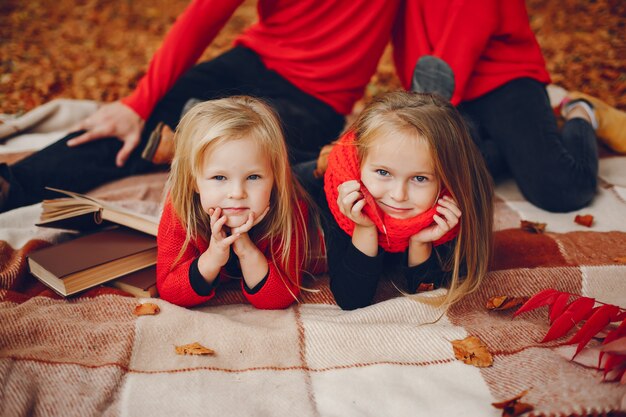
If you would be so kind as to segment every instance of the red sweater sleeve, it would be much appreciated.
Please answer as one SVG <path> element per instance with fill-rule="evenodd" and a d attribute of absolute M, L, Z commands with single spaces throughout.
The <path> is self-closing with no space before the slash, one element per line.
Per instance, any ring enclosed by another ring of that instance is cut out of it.
<path fill-rule="evenodd" d="M 215 289 L 207 296 L 199 296 L 191 286 L 189 276 L 190 264 L 206 250 L 207 244 L 201 241 L 191 241 L 180 259 L 174 264 L 185 239 L 186 232 L 175 214 L 170 200 L 168 199 L 165 205 L 159 226 L 157 237 L 158 252 L 157 257 L 157 289 L 161 298 L 174 304 L 186 307 L 194 306 L 206 302 L 214 296 Z"/>
<path fill-rule="evenodd" d="M 150 114 L 157 103 L 166 93 L 183 73 L 195 64 L 206 48 L 225 24 L 243 0 L 194 0 L 177 19 L 165 38 L 161 46 L 152 57 L 147 71 L 132 94 L 121 101 L 130 107 L 145 120 Z"/>
<path fill-rule="evenodd" d="M 252 305 L 260 309 L 281 309 L 286 308 L 292 304 L 299 295 L 302 271 L 302 261 L 305 255 L 303 249 L 304 242 L 307 237 L 306 232 L 300 227 L 296 227 L 291 239 L 291 253 L 287 264 L 282 268 L 285 272 L 284 275 L 268 255 L 269 272 L 265 283 L 258 291 L 253 294 L 247 293 L 242 279 L 242 289 L 245 296 Z M 304 224 L 306 225 L 308 221 L 308 210 L 305 202 L 300 201 L 298 208 L 304 217 Z M 274 256 L 277 262 L 280 262 L 281 247 L 276 244 Z M 268 245 L 259 245 L 259 249 L 263 251 Z M 300 273 L 295 272 L 299 269 Z"/>

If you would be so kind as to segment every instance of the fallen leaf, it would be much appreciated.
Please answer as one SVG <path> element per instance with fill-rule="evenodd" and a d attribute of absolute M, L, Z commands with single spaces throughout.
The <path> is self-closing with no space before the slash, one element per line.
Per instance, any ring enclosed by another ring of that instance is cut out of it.
<path fill-rule="evenodd" d="M 520 228 L 523 230 L 533 233 L 540 234 L 544 233 L 547 224 L 545 223 L 531 222 L 532 221 L 521 220 L 521 223 Z"/>
<path fill-rule="evenodd" d="M 216 352 L 211 349 L 207 348 L 203 346 L 200 343 L 196 342 L 194 343 L 181 346 L 175 346 L 175 350 L 177 354 L 182 355 L 214 355 Z"/>
<path fill-rule="evenodd" d="M 574 220 L 576 223 L 587 227 L 591 227 L 593 223 L 594 219 L 593 215 L 576 215 Z"/>
<path fill-rule="evenodd" d="M 534 409 L 532 405 L 518 401 L 529 392 L 525 390 L 514 398 L 500 402 L 491 404 L 498 409 L 502 409 L 502 417 L 515 417 L 525 413 Z"/>
<path fill-rule="evenodd" d="M 496 297 L 492 297 L 487 301 L 486 308 L 489 310 L 499 311 L 508 309 L 519 306 L 527 301 L 527 298 L 523 297 L 497 296 Z"/>
<path fill-rule="evenodd" d="M 477 336 L 469 336 L 462 340 L 453 340 L 452 343 L 455 357 L 465 363 L 478 367 L 490 367 L 493 363 L 493 357 L 484 344 Z"/>
<path fill-rule="evenodd" d="M 134 312 L 134 314 L 138 316 L 151 315 L 155 315 L 159 313 L 160 309 L 158 305 L 151 303 L 142 303 L 144 304 L 139 304 L 135 307 Z"/>
<path fill-rule="evenodd" d="M 536 294 L 529 299 L 522 307 L 514 313 L 513 317 L 514 317 L 522 313 L 527 312 L 546 305 L 552 305 L 561 293 L 559 291 L 549 288 L 551 289 L 546 289 Z"/>
<path fill-rule="evenodd" d="M 617 257 L 613 259 L 613 261 L 619 263 L 626 264 L 626 257 Z"/>

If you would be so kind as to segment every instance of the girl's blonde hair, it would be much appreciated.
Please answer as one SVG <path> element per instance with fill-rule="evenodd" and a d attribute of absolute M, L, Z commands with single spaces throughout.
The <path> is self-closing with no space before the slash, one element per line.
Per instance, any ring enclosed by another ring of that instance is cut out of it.
<path fill-rule="evenodd" d="M 174 210 L 187 233 L 185 241 L 179 253 L 178 261 L 192 239 L 202 237 L 209 240 L 211 235 L 209 216 L 202 209 L 195 181 L 201 173 L 206 155 L 224 143 L 244 138 L 255 139 L 269 160 L 273 171 L 274 181 L 270 199 L 270 210 L 264 219 L 251 230 L 252 241 L 267 240 L 270 244 L 269 249 L 272 259 L 284 276 L 298 286 L 300 274 L 308 261 L 308 251 L 307 223 L 298 202 L 307 201 L 305 193 L 292 176 L 284 136 L 277 117 L 272 109 L 260 100 L 245 96 L 233 96 L 226 98 L 202 102 L 191 108 L 180 121 L 175 134 L 175 151 L 167 186 Z M 296 277 L 287 276 L 286 267 L 290 257 L 300 253 L 301 259 L 297 259 Z M 295 234 L 304 238 L 294 240 L 296 247 L 292 247 L 292 238 Z M 274 253 L 280 253 L 280 259 L 274 259 Z"/>
<path fill-rule="evenodd" d="M 462 213 L 459 223 L 460 229 L 449 258 L 442 261 L 444 270 L 451 271 L 450 289 L 447 295 L 435 301 L 446 308 L 478 288 L 487 272 L 493 241 L 493 184 L 482 157 L 472 140 L 464 120 L 456 109 L 437 95 L 398 91 L 385 94 L 374 99 L 359 116 L 352 127 L 355 133 L 357 150 L 361 163 L 375 139 L 395 133 L 402 133 L 404 137 L 414 137 L 418 140 L 425 140 L 430 149 L 436 175 L 442 187 L 448 190 L 458 205 Z M 465 280 L 460 278 L 463 261 L 467 271 Z M 433 299 L 421 297 L 424 301 Z"/>

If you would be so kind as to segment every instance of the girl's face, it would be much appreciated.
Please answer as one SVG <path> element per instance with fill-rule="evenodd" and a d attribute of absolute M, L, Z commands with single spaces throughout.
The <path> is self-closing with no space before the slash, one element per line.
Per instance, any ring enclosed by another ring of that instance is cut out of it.
<path fill-rule="evenodd" d="M 371 194 L 378 205 L 384 212 L 394 218 L 403 219 L 411 218 L 433 207 L 438 196 L 440 187 L 439 180 L 435 175 L 433 162 L 429 146 L 425 140 L 400 133 L 376 138 L 368 149 L 365 157 L 361 165 L 361 181 Z"/>
<path fill-rule="evenodd" d="M 253 213 L 255 219 L 262 214 L 269 205 L 274 181 L 274 176 L 270 160 L 257 142 L 250 138 L 239 139 L 226 141 L 204 155 L 204 160 L 200 176 L 196 180 L 197 190 L 200 196 L 202 209 L 207 213 L 212 208 L 220 207 L 227 218 L 226 225 L 231 228 L 240 226 L 246 222 L 250 213 Z"/>

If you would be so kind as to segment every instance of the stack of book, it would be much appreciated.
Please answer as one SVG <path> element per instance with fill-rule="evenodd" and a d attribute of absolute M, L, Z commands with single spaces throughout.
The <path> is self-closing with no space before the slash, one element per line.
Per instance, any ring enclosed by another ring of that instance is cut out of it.
<path fill-rule="evenodd" d="M 142 215 L 94 198 L 77 193 L 53 189 L 66 195 L 67 197 L 44 201 L 42 214 L 38 226 L 91 232 L 80 237 L 31 253 L 28 258 L 29 271 L 41 281 L 62 296 L 69 296 L 101 284 L 106 283 L 139 297 L 156 297 L 156 260 L 157 254 L 156 235 L 158 227 L 158 218 Z"/>

